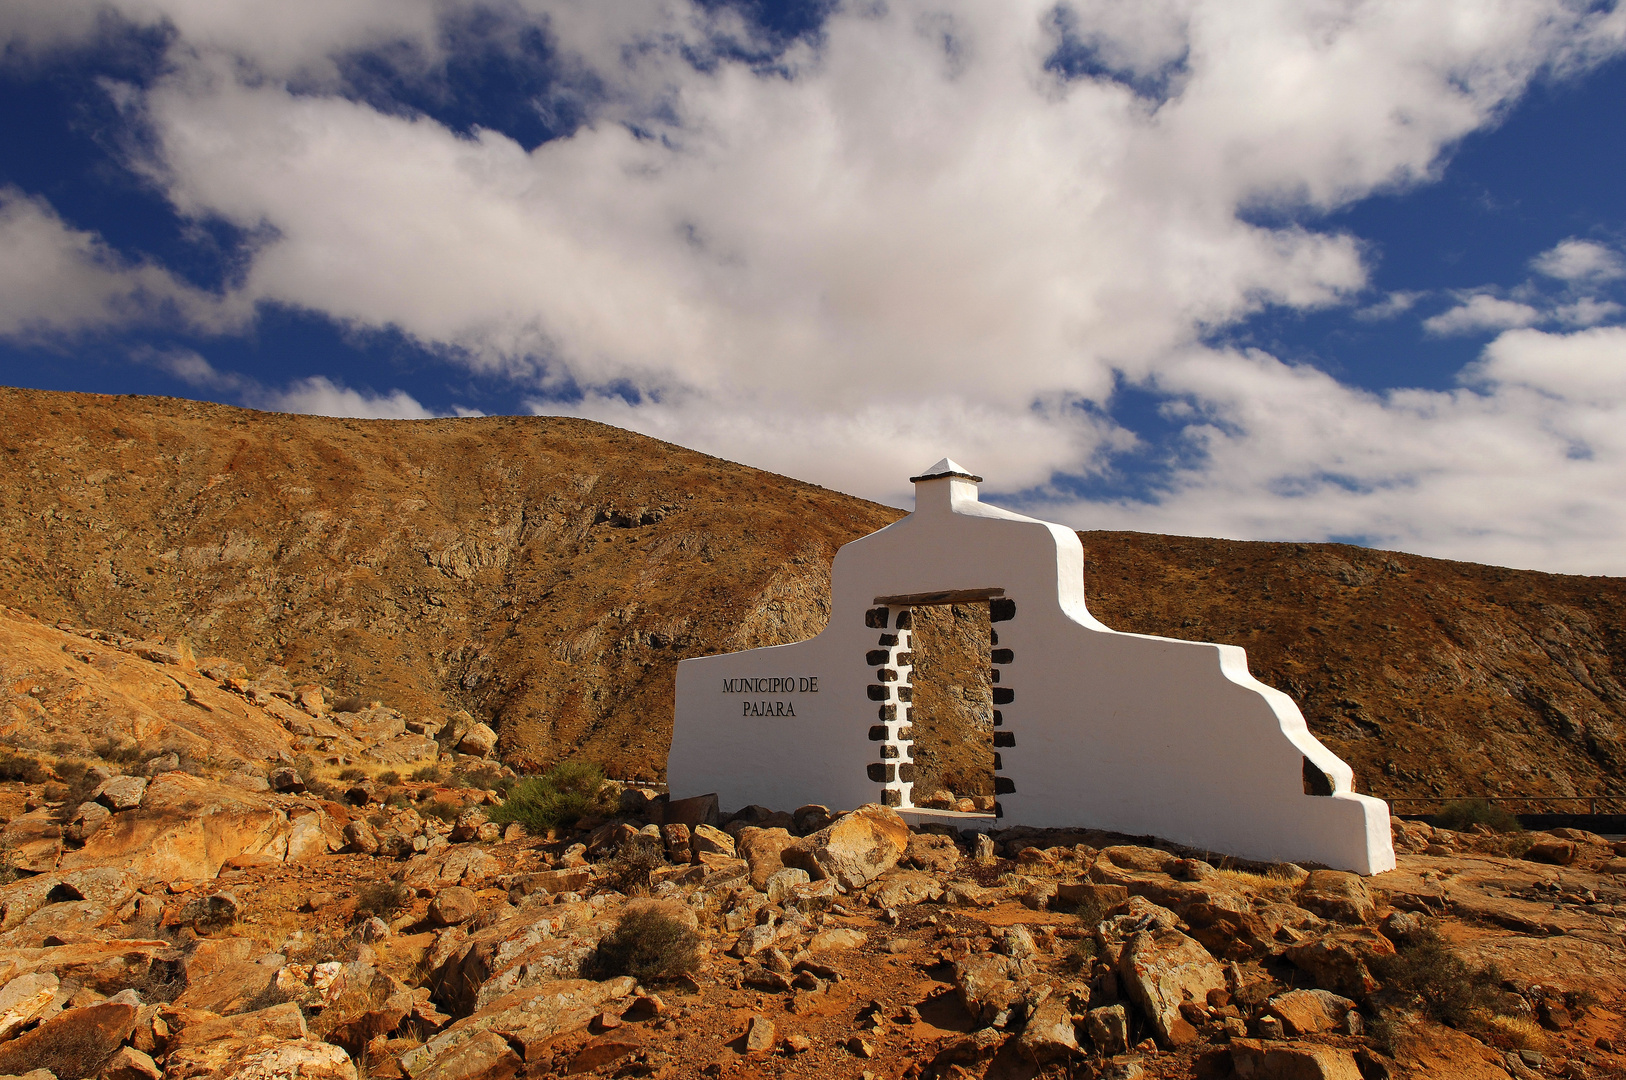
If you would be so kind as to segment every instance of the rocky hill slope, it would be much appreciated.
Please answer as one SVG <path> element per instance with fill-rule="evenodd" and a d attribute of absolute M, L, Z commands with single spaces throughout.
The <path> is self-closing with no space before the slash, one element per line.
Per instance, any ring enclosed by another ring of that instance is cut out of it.
<path fill-rule="evenodd" d="M 801 639 L 821 629 L 827 616 L 829 563 L 839 545 L 895 520 L 899 511 L 589 422 L 545 417 L 382 422 L 268 414 L 180 400 L 0 390 L 0 601 L 35 617 L 236 659 L 250 670 L 389 705 L 408 718 L 437 725 L 463 709 L 500 732 L 499 754 L 518 769 L 587 756 L 624 778 L 658 778 L 670 736 L 672 673 L 681 657 Z M 1243 644 L 1258 677 L 1296 696 L 1314 731 L 1356 766 L 1358 787 L 1394 797 L 1489 792 L 1564 795 L 1621 790 L 1621 725 L 1626 722 L 1626 581 L 1512 571 L 1336 545 L 1252 544 L 1119 533 L 1084 533 L 1092 610 L 1116 629 Z M 976 789 L 984 676 L 973 662 L 981 628 L 973 614 L 941 611 L 940 736 L 933 768 L 967 791 Z"/>

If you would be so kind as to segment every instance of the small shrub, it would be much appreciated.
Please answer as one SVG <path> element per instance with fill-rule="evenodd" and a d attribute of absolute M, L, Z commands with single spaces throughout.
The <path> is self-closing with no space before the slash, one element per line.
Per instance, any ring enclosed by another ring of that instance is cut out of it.
<path fill-rule="evenodd" d="M 44 785 L 41 791 L 41 798 L 48 803 L 63 803 L 69 795 L 69 788 L 61 783 L 53 781 Z"/>
<path fill-rule="evenodd" d="M 353 766 L 349 766 L 340 770 L 337 775 L 338 780 L 349 782 L 364 779 L 367 775 L 364 769 Z"/>
<path fill-rule="evenodd" d="M 412 890 L 395 881 L 374 882 L 362 888 L 358 895 L 357 917 L 363 919 L 374 916 L 386 919 L 409 904 L 414 895 Z"/>
<path fill-rule="evenodd" d="M 438 766 L 433 764 L 429 764 L 420 767 L 411 774 L 411 781 L 423 783 L 441 783 L 444 774 Z"/>
<path fill-rule="evenodd" d="M 1516 833 L 1524 831 L 1514 815 L 1505 809 L 1496 806 L 1485 799 L 1477 798 L 1452 801 L 1444 806 L 1438 818 L 1443 827 L 1458 831 L 1466 831 L 1475 825 L 1482 825 L 1499 833 Z"/>
<path fill-rule="evenodd" d="M 124 765 L 132 764 L 144 760 L 145 756 L 139 746 L 134 743 L 126 743 L 109 738 L 105 738 L 93 744 L 90 750 L 103 761 Z"/>
<path fill-rule="evenodd" d="M 456 786 L 477 788 L 483 790 L 496 790 L 504 778 L 501 769 L 497 766 L 487 763 L 460 769 L 453 777 L 453 781 Z"/>
<path fill-rule="evenodd" d="M 380 773 L 377 778 L 378 782 L 387 786 L 391 786 L 398 785 L 401 781 L 401 776 L 399 772 L 392 769 Z"/>
<path fill-rule="evenodd" d="M 599 943 L 595 963 L 605 976 L 630 975 L 643 984 L 673 978 L 693 971 L 698 967 L 700 939 L 694 930 L 678 919 L 655 908 L 637 908 L 622 915 L 613 931 Z"/>
<path fill-rule="evenodd" d="M 458 805 L 441 800 L 436 800 L 420 811 L 424 816 L 436 818 L 444 822 L 451 823 L 456 821 L 461 809 Z"/>
<path fill-rule="evenodd" d="M 1377 958 L 1373 971 L 1389 993 L 1402 999 L 1411 1007 L 1419 1008 L 1435 1019 L 1455 1027 L 1468 1027 L 1499 1011 L 1502 999 L 1498 986 L 1502 977 L 1494 967 L 1478 968 L 1463 960 L 1435 930 L 1426 927 L 1397 950 L 1396 955 Z"/>
<path fill-rule="evenodd" d="M 1069 952 L 1065 960 L 1067 968 L 1075 973 L 1083 973 L 1088 972 L 1098 953 L 1098 945 L 1093 936 L 1087 936 L 1077 940 Z"/>
<path fill-rule="evenodd" d="M 1092 898 L 1085 898 L 1074 907 L 1072 912 L 1085 928 L 1092 929 L 1098 925 L 1106 916 L 1107 906 Z"/>
<path fill-rule="evenodd" d="M 0 755 L 0 781 L 14 781 L 32 784 L 42 783 L 46 778 L 46 772 L 40 762 L 32 757 L 8 752 Z"/>
<path fill-rule="evenodd" d="M 666 865 L 663 843 L 653 837 L 640 836 L 633 838 L 622 844 L 605 864 L 605 880 L 610 887 L 628 896 L 648 895 L 652 871 Z"/>
<path fill-rule="evenodd" d="M 520 823 L 530 835 L 543 835 L 553 829 L 574 823 L 597 809 L 597 800 L 604 783 L 603 771 L 597 764 L 581 762 L 565 762 L 543 774 L 514 782 L 508 789 L 503 802 L 489 811 L 489 819 L 498 824 Z"/>

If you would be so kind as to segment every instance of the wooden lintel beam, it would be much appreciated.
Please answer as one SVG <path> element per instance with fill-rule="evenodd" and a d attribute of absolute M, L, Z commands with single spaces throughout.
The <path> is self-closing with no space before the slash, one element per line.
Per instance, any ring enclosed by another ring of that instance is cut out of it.
<path fill-rule="evenodd" d="M 876 597 L 872 603 L 889 607 L 902 607 L 935 606 L 978 602 L 1003 597 L 1006 592 L 1003 588 L 952 590 L 937 592 L 883 596 Z"/>

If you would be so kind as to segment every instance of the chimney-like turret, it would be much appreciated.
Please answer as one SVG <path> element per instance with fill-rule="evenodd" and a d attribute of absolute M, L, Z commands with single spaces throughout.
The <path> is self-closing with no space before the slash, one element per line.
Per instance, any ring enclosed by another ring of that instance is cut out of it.
<path fill-rule="evenodd" d="M 921 474 L 910 478 L 915 488 L 915 514 L 952 513 L 957 506 L 978 502 L 978 486 L 984 478 L 973 474 L 946 456 Z"/>

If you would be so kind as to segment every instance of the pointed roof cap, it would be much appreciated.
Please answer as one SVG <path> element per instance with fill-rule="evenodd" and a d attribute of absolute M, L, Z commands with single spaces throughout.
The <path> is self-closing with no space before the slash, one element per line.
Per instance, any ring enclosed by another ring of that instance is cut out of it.
<path fill-rule="evenodd" d="M 930 467 L 923 474 L 909 478 L 911 483 L 918 483 L 924 481 L 952 477 L 968 479 L 976 483 L 981 483 L 983 478 L 973 474 L 951 459 L 946 457 Z"/>

